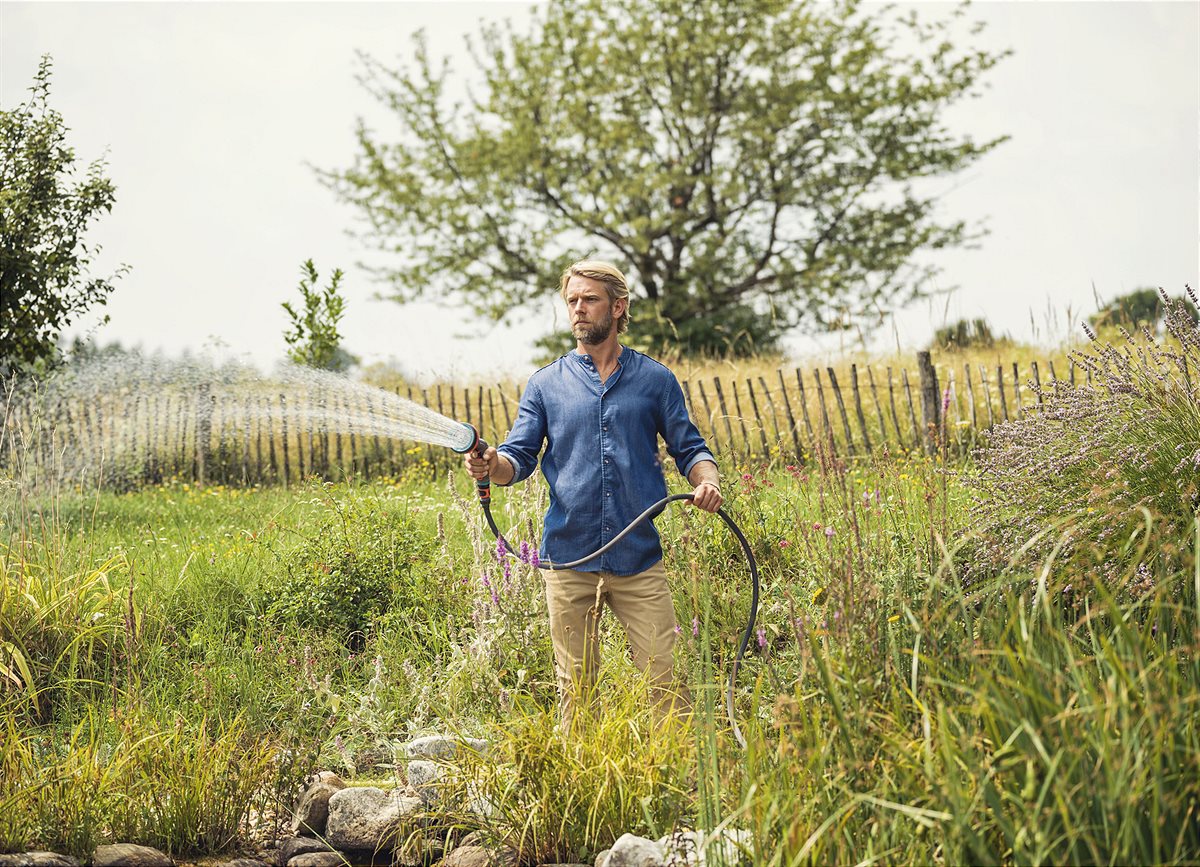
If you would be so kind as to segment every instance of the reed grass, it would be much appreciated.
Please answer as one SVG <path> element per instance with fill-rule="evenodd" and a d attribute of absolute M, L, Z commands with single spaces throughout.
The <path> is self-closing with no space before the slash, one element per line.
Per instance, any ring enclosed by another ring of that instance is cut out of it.
<path fill-rule="evenodd" d="M 697 699 L 687 725 L 657 725 L 642 701 L 619 627 L 605 620 L 601 714 L 590 727 L 565 733 L 556 726 L 553 669 L 537 573 L 525 563 L 502 567 L 474 509 L 470 483 L 462 474 L 434 483 L 414 478 L 252 490 L 174 482 L 133 493 L 63 491 L 52 498 L 8 489 L 0 501 L 0 850 L 50 846 L 84 856 L 95 843 L 127 835 L 177 851 L 217 851 L 268 826 L 277 831 L 306 775 L 321 766 L 358 778 L 397 777 L 395 749 L 411 736 L 446 730 L 488 737 L 493 749 L 457 766 L 458 800 L 439 819 L 452 835 L 477 827 L 535 859 L 589 859 L 627 830 L 655 838 L 686 827 L 708 832 L 711 863 L 722 861 L 714 832 L 737 828 L 751 833 L 745 863 L 1194 863 L 1200 856 L 1200 612 L 1200 532 L 1178 444 L 1191 442 L 1195 392 L 1147 389 L 1145 425 L 1117 425 L 1100 456 L 1165 444 L 1181 458 L 1122 464 L 1130 496 L 1090 515 L 1035 510 L 1037 505 L 1090 494 L 1086 459 L 1062 477 L 998 463 L 999 450 L 969 456 L 876 454 L 857 459 L 817 449 L 804 465 L 779 458 L 725 463 L 727 507 L 753 542 L 764 582 L 758 631 L 735 688 L 735 709 L 749 745 L 743 753 L 731 736 L 720 703 L 750 595 L 744 563 L 720 524 L 687 507 L 659 519 L 681 632 L 676 663 Z M 405 564 L 353 635 L 274 605 L 298 564 L 378 565 L 393 556 Z M 535 480 L 496 493 L 498 519 L 515 543 L 531 539 L 545 506 L 545 487 Z M 1033 513 L 995 550 L 997 531 L 977 513 L 980 487 L 1002 477 L 1025 489 L 997 515 Z M 1043 426 L 1048 452 L 1061 443 Z"/>

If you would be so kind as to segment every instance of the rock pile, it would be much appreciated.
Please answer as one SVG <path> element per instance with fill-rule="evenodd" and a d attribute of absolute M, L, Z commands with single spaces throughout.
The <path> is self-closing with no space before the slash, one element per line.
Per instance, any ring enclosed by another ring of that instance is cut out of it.
<path fill-rule="evenodd" d="M 445 805 L 448 769 L 468 751 L 485 756 L 489 745 L 481 740 L 433 736 L 416 739 L 405 746 L 407 787 L 396 789 L 349 785 L 330 771 L 318 773 L 297 802 L 290 827 L 292 835 L 265 855 L 271 863 L 243 857 L 225 862 L 219 867 L 358 867 L 414 867 L 437 864 L 441 867 L 522 867 L 518 854 L 509 847 L 490 845 L 480 832 L 469 834 L 447 852 L 444 838 L 425 835 L 430 814 L 440 805 L 460 815 L 464 808 L 486 820 L 492 807 L 465 785 L 467 804 Z M 752 863 L 748 832 L 727 829 L 710 841 L 703 831 L 679 831 L 655 841 L 626 833 L 589 865 L 542 865 L 538 867 L 703 867 L 719 848 L 723 864 Z M 174 867 L 173 859 L 156 849 L 125 843 L 97 847 L 87 864 L 97 867 Z M 79 859 L 47 852 L 32 852 L 0 856 L 0 867 L 82 867 Z"/>

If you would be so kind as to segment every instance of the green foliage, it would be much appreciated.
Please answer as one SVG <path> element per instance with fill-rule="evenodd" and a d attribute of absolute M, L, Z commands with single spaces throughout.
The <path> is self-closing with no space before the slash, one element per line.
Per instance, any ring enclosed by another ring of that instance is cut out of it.
<path fill-rule="evenodd" d="M 135 840 L 177 854 L 220 851 L 230 847 L 252 808 L 263 808 L 262 796 L 271 772 L 272 744 L 248 737 L 245 722 L 239 718 L 224 724 L 203 719 L 193 727 L 180 718 L 161 720 L 136 712 L 115 725 L 92 712 L 57 737 L 15 729 L 10 718 L 0 722 L 0 779 L 0 850 L 48 849 L 86 857 L 101 843 Z"/>
<path fill-rule="evenodd" d="M 331 631 L 361 647 L 364 635 L 372 629 L 376 619 L 395 608 L 408 609 L 423 602 L 415 593 L 415 581 L 430 553 L 430 543 L 404 515 L 367 499 L 328 500 L 331 513 L 305 542 L 286 557 L 286 574 L 277 587 L 269 590 L 268 612 L 274 617 L 303 626 Z"/>
<path fill-rule="evenodd" d="M 358 361 L 342 348 L 338 325 L 344 315 L 345 301 L 339 290 L 343 273 L 339 268 L 333 271 L 328 285 L 322 290 L 316 289 L 319 277 L 312 260 L 308 259 L 302 264 L 302 276 L 299 287 L 303 303 L 303 311 L 297 310 L 290 301 L 281 303 L 292 323 L 283 336 L 290 348 L 288 354 L 291 361 L 304 366 L 343 372 Z"/>
<path fill-rule="evenodd" d="M 482 799 L 495 805 L 484 825 L 489 834 L 520 852 L 523 863 L 591 861 L 625 832 L 660 837 L 685 823 L 690 799 L 686 786 L 694 760 L 693 734 L 677 719 L 654 722 L 646 705 L 646 688 L 613 684 L 603 711 L 564 730 L 553 713 L 540 709 L 519 709 L 487 733 L 491 746 L 485 756 L 466 751 L 447 778 L 446 796 L 453 804 Z"/>
<path fill-rule="evenodd" d="M 399 742 L 431 730 L 484 734 L 492 749 L 463 758 L 430 822 L 452 836 L 475 827 L 521 848 L 531 860 L 588 859 L 626 830 L 656 838 L 677 827 L 738 827 L 753 833 L 755 865 L 843 863 L 1195 863 L 1200 847 L 1193 805 L 1200 799 L 1200 649 L 1197 645 L 1200 534 L 1178 464 L 1199 427 L 1193 416 L 1154 408 L 1179 401 L 1161 380 L 1152 393 L 1134 376 L 1104 381 L 1093 371 L 1093 384 L 1142 388 L 1136 411 L 1112 424 L 1139 423 L 1138 455 L 1166 463 L 1148 468 L 1134 456 L 1129 495 L 1080 537 L 1072 557 L 1050 549 L 1031 561 L 965 572 L 989 528 L 973 510 L 975 464 L 950 473 L 934 458 L 847 460 L 818 452 L 798 467 L 726 465 L 728 509 L 746 531 L 762 567 L 761 631 L 739 673 L 732 701 L 750 748 L 735 747 L 724 718 L 725 679 L 746 615 L 750 591 L 745 566 L 721 522 L 690 508 L 671 508 L 658 520 L 682 631 L 675 660 L 697 699 L 690 726 L 655 725 L 612 617 L 604 618 L 599 715 L 569 732 L 559 730 L 539 574 L 520 562 L 504 575 L 461 472 L 438 486 L 416 481 L 284 490 L 172 485 L 0 509 L 2 530 L 15 536 L 3 584 L 45 594 L 44 616 L 22 631 L 25 648 L 87 642 L 95 610 L 120 613 L 96 672 L 59 691 L 54 724 L 38 724 L 14 704 L 0 706 L 0 848 L 100 839 L 105 820 L 142 842 L 191 839 L 210 852 L 240 804 L 292 806 L 303 773 L 330 765 L 355 775 L 381 772 Z M 387 572 L 389 605 L 353 650 L 323 621 L 268 616 L 284 568 L 297 593 L 319 562 L 368 565 L 338 593 L 348 596 Z M 1057 532 L 1059 515 L 1035 510 L 1098 483 L 1112 466 L 1089 454 L 1094 467 L 1051 489 L 1035 463 L 1012 480 L 1044 492 L 1028 502 L 1034 530 Z M 544 482 L 535 479 L 496 493 L 495 515 L 516 543 L 531 537 L 545 507 Z M 125 563 L 99 597 L 87 576 L 113 556 Z M 219 777 L 217 798 L 202 802 L 186 775 Z M 484 796 L 493 808 L 485 818 L 458 807 Z M 47 666 L 36 677 L 45 684 L 76 674 Z M 1157 488 L 1160 500 L 1149 519 L 1136 504 Z M 1154 348 L 1169 364 L 1184 351 L 1175 343 Z M 13 578 L 42 572 L 47 590 Z M 155 794 L 178 789 L 185 794 L 165 805 Z M 1045 416 L 1059 411 L 1047 388 Z M 126 581 L 138 577 L 136 605 Z"/>
<path fill-rule="evenodd" d="M 1154 288 L 1144 287 L 1119 296 L 1101 307 L 1093 317 L 1093 324 L 1097 327 L 1123 327 L 1132 330 L 1144 325 L 1152 328 L 1158 325 L 1165 313 L 1164 300 L 1160 295 L 1160 291 Z M 1191 311 L 1194 320 L 1196 311 Z"/>
<path fill-rule="evenodd" d="M 960 320 L 936 330 L 932 342 L 928 348 L 932 350 L 953 351 L 967 349 L 990 349 L 997 345 L 998 339 L 993 333 L 986 319 L 977 318 L 972 320 Z"/>
<path fill-rule="evenodd" d="M 967 477 L 978 501 L 975 510 L 990 567 L 1020 556 L 1045 557 L 1053 550 L 1086 554 L 1095 549 L 1080 540 L 1110 539 L 1093 565 L 1115 581 L 1131 557 L 1145 559 L 1132 564 L 1150 575 L 1164 558 L 1169 561 L 1180 556 L 1179 545 L 1159 543 L 1128 548 L 1122 542 L 1147 516 L 1161 523 L 1159 533 L 1170 540 L 1185 536 L 1200 505 L 1200 390 L 1194 373 L 1200 366 L 1200 332 L 1187 302 L 1165 300 L 1166 340 L 1127 339 L 1122 347 L 1096 341 L 1089 351 L 1072 353 L 1073 360 L 1089 373 L 1089 382 L 1074 387 L 1061 383 L 1043 390 L 1041 410 L 996 428 L 978 456 L 977 471 Z"/>
<path fill-rule="evenodd" d="M 55 361 L 58 355 L 58 340 L 62 330 L 90 307 L 104 304 L 114 287 L 110 278 L 88 277 L 89 266 L 100 248 L 83 240 L 89 226 L 100 214 L 110 212 L 115 199 L 115 187 L 104 174 L 105 160 L 92 161 L 82 182 L 71 182 L 76 170 L 74 150 L 66 145 L 66 127 L 61 115 L 49 107 L 51 67 L 49 55 L 42 57 L 28 101 L 11 110 L 0 110 L 0 373 Z"/>
<path fill-rule="evenodd" d="M 957 246 L 974 236 L 964 221 L 939 222 L 933 197 L 917 194 L 916 179 L 960 172 L 1001 142 L 950 137 L 937 120 L 943 109 L 976 92 L 979 80 L 1003 55 L 953 48 L 948 35 L 953 19 L 931 22 L 863 11 L 858 2 L 818 3 L 561 0 L 550 4 L 527 36 L 505 27 L 487 28 L 472 53 L 484 83 L 463 105 L 446 105 L 450 63 L 438 64 L 418 38 L 415 67 L 396 70 L 367 58 L 365 82 L 371 93 L 398 115 L 402 136 L 391 141 L 360 124 L 358 158 L 351 169 L 321 173 L 333 190 L 367 216 L 367 240 L 402 259 L 378 272 L 402 302 L 430 293 L 459 297 L 496 319 L 555 290 L 562 267 L 585 255 L 612 259 L 635 280 L 631 310 L 639 340 L 652 351 L 681 343 L 691 353 L 767 351 L 787 328 L 837 329 L 872 320 L 918 296 L 936 268 L 915 263 L 916 251 Z"/>

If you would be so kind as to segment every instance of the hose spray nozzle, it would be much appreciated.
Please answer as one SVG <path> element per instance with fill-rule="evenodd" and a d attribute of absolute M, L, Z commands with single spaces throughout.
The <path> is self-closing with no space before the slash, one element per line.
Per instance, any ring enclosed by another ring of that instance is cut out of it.
<path fill-rule="evenodd" d="M 471 432 L 472 436 L 470 445 L 462 449 L 455 448 L 454 451 L 464 454 L 471 453 L 481 458 L 489 447 L 488 443 L 480 436 L 478 430 L 469 423 L 461 423 Z M 476 480 L 477 495 L 482 503 L 489 503 L 491 494 L 490 485 L 490 476 L 486 475 L 481 479 Z"/>

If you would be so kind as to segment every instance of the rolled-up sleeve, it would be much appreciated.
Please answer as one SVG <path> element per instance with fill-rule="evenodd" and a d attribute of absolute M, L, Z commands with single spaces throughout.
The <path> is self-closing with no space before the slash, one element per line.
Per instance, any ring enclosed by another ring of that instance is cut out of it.
<path fill-rule="evenodd" d="M 666 444 L 668 452 L 675 462 L 680 473 L 686 478 L 696 464 L 705 460 L 717 463 L 709 450 L 705 441 L 688 414 L 682 390 L 677 379 L 671 374 L 664 393 L 660 432 Z"/>
<path fill-rule="evenodd" d="M 532 382 L 527 385 L 519 404 L 517 418 L 505 441 L 497 448 L 497 452 L 507 458 L 513 466 L 515 473 L 510 485 L 529 477 L 537 467 L 538 458 L 547 433 L 545 408 L 540 392 Z"/>

